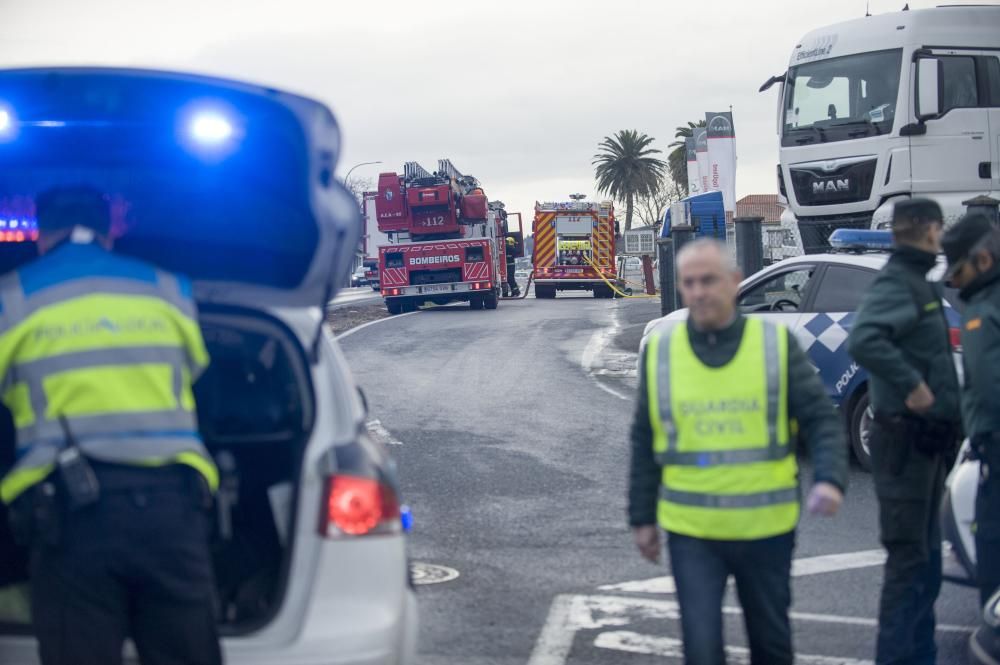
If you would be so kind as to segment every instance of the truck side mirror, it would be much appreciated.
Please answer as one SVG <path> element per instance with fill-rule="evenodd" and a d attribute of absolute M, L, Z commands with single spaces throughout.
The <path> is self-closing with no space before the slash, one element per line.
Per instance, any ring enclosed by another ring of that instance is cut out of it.
<path fill-rule="evenodd" d="M 921 122 L 939 116 L 942 106 L 941 93 L 942 63 L 938 58 L 922 57 L 916 60 L 916 117 Z"/>

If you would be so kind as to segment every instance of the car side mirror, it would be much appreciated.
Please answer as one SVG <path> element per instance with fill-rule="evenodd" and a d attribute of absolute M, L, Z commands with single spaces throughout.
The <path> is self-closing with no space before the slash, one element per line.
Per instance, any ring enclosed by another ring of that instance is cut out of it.
<path fill-rule="evenodd" d="M 940 115 L 942 106 L 941 93 L 942 63 L 938 58 L 922 57 L 916 60 L 916 118 L 922 122 Z"/>

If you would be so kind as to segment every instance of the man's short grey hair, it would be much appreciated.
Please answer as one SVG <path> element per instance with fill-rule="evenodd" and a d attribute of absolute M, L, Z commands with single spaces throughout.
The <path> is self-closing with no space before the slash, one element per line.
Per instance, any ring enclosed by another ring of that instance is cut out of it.
<path fill-rule="evenodd" d="M 679 267 L 683 259 L 689 255 L 705 249 L 715 249 L 719 254 L 722 260 L 723 268 L 731 272 L 735 272 L 739 271 L 739 267 L 734 257 L 730 252 L 728 246 L 723 242 L 717 239 L 705 237 L 696 239 L 685 244 L 676 255 L 675 264 Z"/>

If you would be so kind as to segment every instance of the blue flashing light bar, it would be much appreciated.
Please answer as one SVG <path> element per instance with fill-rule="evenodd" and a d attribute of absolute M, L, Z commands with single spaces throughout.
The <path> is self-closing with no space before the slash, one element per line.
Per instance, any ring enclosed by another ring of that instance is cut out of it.
<path fill-rule="evenodd" d="M 877 230 L 837 229 L 830 235 L 829 244 L 834 250 L 843 251 L 888 251 L 892 249 L 893 243 L 891 231 Z"/>
<path fill-rule="evenodd" d="M 413 514 L 409 506 L 404 505 L 400 507 L 401 526 L 404 532 L 408 533 L 412 531 L 414 524 Z"/>

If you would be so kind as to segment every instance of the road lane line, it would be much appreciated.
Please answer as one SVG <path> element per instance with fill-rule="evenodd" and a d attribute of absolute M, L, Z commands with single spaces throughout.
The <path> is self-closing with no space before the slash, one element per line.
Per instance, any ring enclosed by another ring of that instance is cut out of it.
<path fill-rule="evenodd" d="M 342 340 L 347 337 L 364 329 L 377 324 L 395 320 L 408 316 L 420 313 L 420 309 L 416 311 L 390 316 L 365 323 L 342 333 L 334 338 L 338 341 Z"/>
<path fill-rule="evenodd" d="M 549 614 L 529 659 L 527 665 L 564 665 L 569 655 L 575 635 L 579 628 L 580 618 L 580 612 L 587 612 L 586 608 L 581 608 L 579 602 L 579 596 L 565 595 L 559 595 L 553 601 Z"/>
<path fill-rule="evenodd" d="M 596 647 L 625 652 L 666 657 L 683 658 L 683 644 L 680 639 L 639 634 L 631 631 L 612 631 L 599 634 L 593 643 Z M 875 665 L 870 660 L 796 653 L 795 658 L 795 665 Z M 725 650 L 728 664 L 748 665 L 751 661 L 749 648 L 736 646 L 726 646 Z"/>
<path fill-rule="evenodd" d="M 880 549 L 793 559 L 791 577 L 800 577 L 883 565 L 886 558 L 885 552 Z M 677 592 L 673 576 L 662 576 L 653 578 L 600 586 L 598 590 L 629 593 L 670 594 Z"/>
<path fill-rule="evenodd" d="M 386 445 L 402 445 L 402 442 L 395 438 L 382 424 L 380 420 L 375 419 L 366 423 L 366 429 L 372 436 Z"/>
<path fill-rule="evenodd" d="M 620 330 L 616 308 L 612 312 L 612 325 L 594 332 L 591 336 L 582 353 L 580 362 L 583 369 L 600 389 L 624 401 L 631 401 L 632 398 L 604 384 L 597 376 L 594 368 L 601 355 Z"/>

